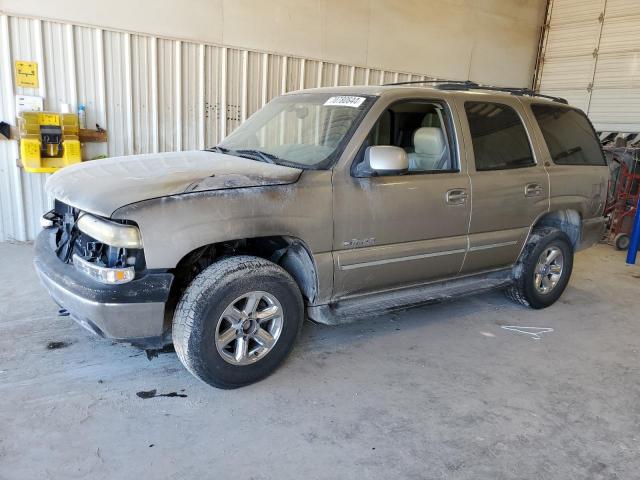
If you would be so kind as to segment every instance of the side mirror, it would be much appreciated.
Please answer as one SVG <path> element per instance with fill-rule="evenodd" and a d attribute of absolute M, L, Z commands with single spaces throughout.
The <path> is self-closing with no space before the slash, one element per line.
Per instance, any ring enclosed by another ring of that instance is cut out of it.
<path fill-rule="evenodd" d="M 404 149 L 393 146 L 372 146 L 367 148 L 365 155 L 371 169 L 380 175 L 387 175 L 402 174 L 407 172 L 409 167 L 409 162 L 407 154 Z"/>

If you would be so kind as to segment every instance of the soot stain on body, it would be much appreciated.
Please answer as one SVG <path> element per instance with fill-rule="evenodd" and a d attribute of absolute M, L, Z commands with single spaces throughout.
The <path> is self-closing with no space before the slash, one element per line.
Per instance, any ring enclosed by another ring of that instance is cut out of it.
<path fill-rule="evenodd" d="M 135 394 L 140 398 L 147 399 L 157 397 L 169 397 L 171 398 L 176 397 L 185 398 L 188 396 L 183 393 L 171 392 L 163 394 L 158 394 L 156 388 L 148 391 L 140 391 Z M 185 390 L 180 390 L 183 391 Z"/>
<path fill-rule="evenodd" d="M 48 343 L 46 347 L 49 350 L 54 350 L 68 347 L 72 344 L 71 342 L 61 341 L 52 341 Z"/>

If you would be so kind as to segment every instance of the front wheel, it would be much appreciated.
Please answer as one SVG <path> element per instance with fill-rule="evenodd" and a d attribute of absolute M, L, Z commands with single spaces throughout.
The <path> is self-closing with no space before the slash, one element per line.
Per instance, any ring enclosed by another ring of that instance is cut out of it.
<path fill-rule="evenodd" d="M 506 290 L 507 297 L 517 302 L 535 309 L 545 308 L 553 304 L 562 294 L 568 283 L 572 272 L 573 262 L 573 248 L 569 237 L 562 231 L 552 228 L 542 228 L 534 231 L 527 243 L 515 270 L 517 275 L 514 284 Z"/>
<path fill-rule="evenodd" d="M 183 295 L 174 314 L 172 335 L 176 353 L 187 369 L 198 378 L 211 385 L 221 388 L 235 388 L 255 382 L 267 376 L 277 368 L 291 350 L 302 325 L 303 317 L 303 300 L 294 279 L 278 265 L 258 257 L 238 256 L 227 258 L 213 264 L 198 275 L 189 286 Z"/>

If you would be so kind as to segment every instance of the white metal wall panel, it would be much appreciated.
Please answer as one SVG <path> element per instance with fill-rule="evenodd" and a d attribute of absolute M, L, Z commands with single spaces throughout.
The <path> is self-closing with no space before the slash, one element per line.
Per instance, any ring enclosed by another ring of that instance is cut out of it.
<path fill-rule="evenodd" d="M 602 36 L 599 48 L 599 54 L 615 53 L 633 51 L 640 51 L 640 16 L 639 12 L 632 15 L 610 18 L 606 15 L 603 27 Z M 640 5 L 636 4 L 636 10 Z M 631 10 L 629 13 L 635 12 Z"/>
<path fill-rule="evenodd" d="M 245 119 L 261 108 L 264 102 L 268 101 L 265 90 L 266 82 L 267 66 L 265 59 L 268 61 L 268 55 L 256 52 L 247 52 L 247 66 L 248 70 L 245 82 L 246 95 L 245 106 L 242 113 Z"/>
<path fill-rule="evenodd" d="M 368 82 L 364 82 L 370 85 L 379 85 L 384 83 L 383 76 L 384 76 L 384 72 L 380 70 L 374 69 L 370 69 L 369 71 L 369 75 Z"/>
<path fill-rule="evenodd" d="M 200 129 L 203 123 L 202 118 L 201 106 L 203 102 L 201 97 L 203 93 L 201 89 L 201 85 L 203 81 L 201 77 L 201 70 L 203 69 L 200 46 L 192 43 L 182 43 L 181 48 L 181 70 L 180 74 L 181 82 L 181 93 L 179 98 L 182 104 L 177 106 L 181 110 L 182 114 L 177 128 L 182 128 L 182 133 L 181 138 L 182 142 L 181 147 L 182 150 L 194 150 L 202 147 L 204 134 Z"/>
<path fill-rule="evenodd" d="M 87 126 L 94 129 L 96 124 L 108 130 L 108 143 L 83 144 L 83 158 L 205 148 L 217 143 L 269 100 L 287 91 L 322 86 L 387 83 L 425 79 L 424 75 L 405 72 L 383 71 L 355 65 L 337 64 L 320 60 L 175 40 L 49 21 L 0 15 L 0 110 L 4 118 L 15 118 L 14 94 L 42 95 L 47 109 L 58 110 L 64 102 L 75 111 L 80 103 L 85 105 Z M 52 206 L 43 189 L 47 175 L 24 173 L 17 165 L 18 149 L 16 140 L 0 142 L 0 241 L 33 239 L 39 228 L 38 217 Z M 39 68 L 40 86 L 34 89 L 14 88 L 12 63 L 16 60 L 37 61 Z"/>
<path fill-rule="evenodd" d="M 104 65 L 103 30 L 74 26 L 70 26 L 73 30 L 73 35 L 75 62 L 75 78 L 78 104 L 84 104 L 86 108 L 86 125 L 93 129 L 97 123 L 102 129 L 107 127 L 106 114 L 105 71 Z M 83 146 L 83 157 L 89 159 L 108 154 L 108 145 L 100 143 L 88 143 Z"/>
<path fill-rule="evenodd" d="M 352 67 L 345 65 L 339 65 L 338 70 L 338 80 L 337 84 L 341 86 L 346 86 L 352 84 L 350 81 L 352 77 Z"/>
<path fill-rule="evenodd" d="M 544 93 L 566 97 L 569 101 L 587 112 L 598 131 L 640 132 L 640 14 L 637 0 L 552 0 L 543 54 L 538 73 L 538 88 Z"/>
<path fill-rule="evenodd" d="M 324 87 L 333 86 L 337 85 L 337 72 L 339 67 L 337 64 L 327 63 L 323 64 L 321 79 L 321 86 Z"/>
<path fill-rule="evenodd" d="M 105 83 L 106 111 L 108 138 L 108 148 L 110 156 L 130 155 L 134 153 L 132 120 L 133 114 L 131 76 L 131 34 L 104 31 L 103 35 L 105 68 Z"/>
<path fill-rule="evenodd" d="M 614 89 L 594 89 L 591 96 L 589 111 L 589 116 L 599 131 L 616 132 L 640 132 L 640 88 L 620 90 L 622 89 L 612 88 Z"/>
<path fill-rule="evenodd" d="M 575 24 L 564 24 L 555 28 L 551 26 L 548 36 L 547 50 L 544 55 L 545 59 L 559 58 L 563 58 L 580 55 L 592 56 L 598 45 L 599 36 L 601 25 L 596 16 L 588 21 Z"/>
<path fill-rule="evenodd" d="M 594 59 L 592 55 L 586 56 L 582 56 L 568 57 L 564 58 L 558 57 L 545 60 L 544 73 L 540 83 L 540 88 L 545 91 L 559 91 L 565 89 L 578 89 L 585 92 L 593 80 L 594 66 Z"/>
<path fill-rule="evenodd" d="M 607 0 L 606 8 L 596 70 L 594 77 L 589 114 L 599 130 L 606 131 L 640 132 L 640 15 L 637 9 L 637 2 L 633 5 L 626 1 Z"/>
<path fill-rule="evenodd" d="M 43 187 L 47 176 L 27 174 L 17 167 L 18 149 L 14 142 L 2 142 L 3 146 L 2 171 L 3 181 L 6 192 L 3 196 L 1 213 L 5 240 L 13 240 L 22 241 L 33 238 L 38 228 L 38 217 L 50 207 L 50 199 L 45 197 Z M 9 68 L 2 76 L 3 83 L 11 82 L 10 88 L 2 87 L 2 95 L 9 94 L 13 89 L 12 76 L 14 60 L 33 60 L 39 63 L 39 88 L 15 88 L 15 94 L 44 95 L 47 76 L 43 59 L 43 51 L 42 24 L 40 20 L 4 17 L 3 22 L 3 42 L 10 47 L 10 64 L 3 68 Z M 12 95 L 4 101 L 7 113 L 14 114 L 15 107 L 9 103 L 14 101 Z M 12 216 L 10 221 L 4 220 Z"/>
<path fill-rule="evenodd" d="M 157 151 L 157 112 L 156 89 L 155 84 L 157 80 L 155 53 L 155 38 L 134 36 L 131 39 L 131 63 L 132 95 L 133 151 L 137 154 Z"/>
<path fill-rule="evenodd" d="M 638 15 L 640 15 L 640 13 L 638 10 L 638 0 L 606 0 L 606 15 L 607 19 L 612 19 L 618 17 L 628 17 Z"/>
<path fill-rule="evenodd" d="M 601 89 L 629 89 L 640 88 L 640 51 L 628 52 L 600 55 L 598 59 L 598 67 L 595 74 L 593 83 L 594 87 L 594 91 Z M 640 110 L 637 114 L 640 115 Z"/>
<path fill-rule="evenodd" d="M 553 27 L 564 25 L 569 25 L 581 22 L 587 22 L 597 18 L 603 12 L 605 0 L 553 0 L 550 24 Z"/>
<path fill-rule="evenodd" d="M 222 117 L 221 113 L 222 93 L 222 60 L 224 49 L 213 46 L 205 46 L 205 63 L 204 102 L 205 145 L 216 145 L 222 138 L 220 126 Z"/>
<path fill-rule="evenodd" d="M 232 132 L 241 122 L 241 97 L 242 93 L 241 89 L 244 70 L 243 53 L 240 49 L 227 49 L 226 70 L 226 134 Z"/>
<path fill-rule="evenodd" d="M 71 109 L 75 111 L 77 107 L 74 65 L 75 61 L 73 37 L 73 30 L 71 26 L 48 22 L 44 22 L 42 26 L 43 31 L 44 65 L 44 70 L 52 73 L 46 76 L 45 90 L 47 94 L 44 100 L 44 108 L 48 110 L 59 110 L 62 103 L 69 104 Z"/>
<path fill-rule="evenodd" d="M 177 65 L 176 62 L 176 47 L 173 41 L 162 39 L 158 39 L 157 49 L 158 73 L 158 135 L 159 151 L 174 151 L 180 149 L 176 140 L 177 135 L 176 128 L 176 105 L 177 101 L 176 90 Z"/>
<path fill-rule="evenodd" d="M 399 81 L 398 79 L 399 75 L 398 72 L 385 71 L 383 77 L 383 79 L 381 83 L 394 83 Z"/>

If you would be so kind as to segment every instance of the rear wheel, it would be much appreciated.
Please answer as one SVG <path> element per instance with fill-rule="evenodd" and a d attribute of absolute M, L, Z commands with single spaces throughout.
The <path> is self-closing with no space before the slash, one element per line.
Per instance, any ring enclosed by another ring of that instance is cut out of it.
<path fill-rule="evenodd" d="M 551 228 L 542 228 L 534 231 L 523 252 L 520 260 L 516 268 L 517 273 L 515 282 L 506 292 L 508 297 L 517 302 L 536 309 L 544 308 L 551 305 L 560 297 L 567 285 L 572 272 L 573 260 L 573 249 L 570 239 L 564 232 Z"/>
<path fill-rule="evenodd" d="M 267 376 L 277 368 L 290 351 L 300 330 L 303 319 L 303 304 L 300 292 L 295 282 L 287 272 L 273 263 L 257 257 L 239 256 L 226 258 L 212 265 L 198 275 L 184 293 L 176 310 L 173 321 L 173 339 L 176 353 L 187 369 L 198 378 L 211 385 L 222 388 L 235 388 L 255 382 Z"/>

